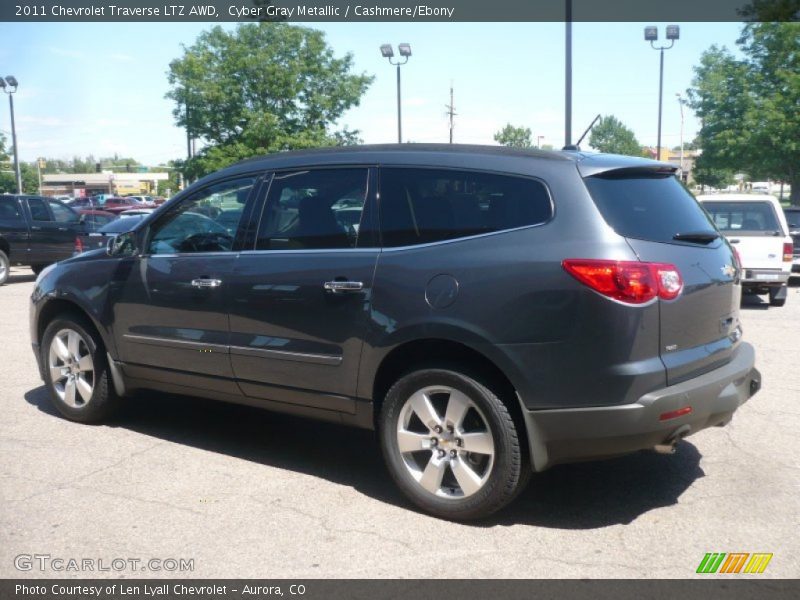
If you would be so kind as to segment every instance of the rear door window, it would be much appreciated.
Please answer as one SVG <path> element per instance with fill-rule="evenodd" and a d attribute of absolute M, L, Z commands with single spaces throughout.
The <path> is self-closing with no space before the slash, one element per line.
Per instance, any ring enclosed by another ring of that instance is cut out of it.
<path fill-rule="evenodd" d="M 552 217 L 553 211 L 550 195 L 544 184 L 535 179 L 469 171 L 411 168 L 382 168 L 381 173 L 380 219 L 383 245 L 389 247 L 413 245 L 465 237 L 545 223 Z"/>
<path fill-rule="evenodd" d="M 646 174 L 639 172 L 613 172 L 585 178 L 585 183 L 591 195 L 607 223 L 619 234 L 626 237 L 658 242 L 673 242 L 675 235 L 680 233 L 713 232 L 715 227 L 694 197 L 672 175 Z"/>
<path fill-rule="evenodd" d="M 22 215 L 21 215 L 18 202 L 16 198 L 4 198 L 0 197 L 0 221 L 6 221 L 11 222 L 22 221 Z"/>
<path fill-rule="evenodd" d="M 733 232 L 738 233 L 743 232 L 767 234 L 771 235 L 781 229 L 773 207 L 770 202 L 756 201 L 739 201 L 731 202 L 705 201 L 704 206 L 719 229 L 727 233 Z"/>
<path fill-rule="evenodd" d="M 32 221 L 47 222 L 54 220 L 51 215 L 44 200 L 39 198 L 30 198 L 27 200 L 31 215 Z"/>
<path fill-rule="evenodd" d="M 280 173 L 274 175 L 260 223 L 256 245 L 257 250 L 345 249 L 366 246 L 361 225 L 368 193 L 368 168 L 328 168 Z"/>

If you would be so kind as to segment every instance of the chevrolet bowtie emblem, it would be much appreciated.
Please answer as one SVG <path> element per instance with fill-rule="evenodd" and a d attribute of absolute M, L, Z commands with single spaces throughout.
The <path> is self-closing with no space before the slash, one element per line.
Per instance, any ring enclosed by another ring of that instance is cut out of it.
<path fill-rule="evenodd" d="M 735 275 L 736 271 L 735 267 L 731 265 L 724 265 L 721 269 L 722 273 L 727 276 L 732 277 Z"/>

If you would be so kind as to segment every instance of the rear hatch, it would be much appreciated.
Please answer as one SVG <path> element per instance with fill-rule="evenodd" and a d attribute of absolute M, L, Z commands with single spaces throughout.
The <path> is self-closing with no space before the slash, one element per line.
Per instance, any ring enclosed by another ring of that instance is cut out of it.
<path fill-rule="evenodd" d="M 623 236 L 641 261 L 673 264 L 681 274 L 684 284 L 683 292 L 674 300 L 658 299 L 660 315 L 660 356 L 666 368 L 668 385 L 673 385 L 724 365 L 731 360 L 741 333 L 739 322 L 740 287 L 732 249 L 713 224 L 696 200 L 675 178 L 672 169 L 656 166 L 607 170 L 587 176 L 584 180 L 589 191 L 608 224 L 619 234 Z"/>
<path fill-rule="evenodd" d="M 702 199 L 702 204 L 709 213 L 718 229 L 727 237 L 729 242 L 738 250 L 743 270 L 754 269 L 768 269 L 781 270 L 783 266 L 783 254 L 784 234 L 773 205 L 768 200 L 710 200 Z"/>

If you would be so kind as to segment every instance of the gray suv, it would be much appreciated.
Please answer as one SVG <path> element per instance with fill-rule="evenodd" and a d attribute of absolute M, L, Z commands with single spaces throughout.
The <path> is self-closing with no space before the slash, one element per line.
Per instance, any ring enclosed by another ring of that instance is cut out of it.
<path fill-rule="evenodd" d="M 125 397 L 142 390 L 164 391 L 239 403 L 376 430 L 390 475 L 413 503 L 432 514 L 451 519 L 477 519 L 500 509 L 519 493 L 531 474 L 559 463 L 613 456 L 649 448 L 670 453 L 681 438 L 710 426 L 723 426 L 761 384 L 752 346 L 741 341 L 739 269 L 730 246 L 666 164 L 620 156 L 565 152 L 520 151 L 496 147 L 392 145 L 286 153 L 243 162 L 197 182 L 103 249 L 78 255 L 40 273 L 31 300 L 32 347 L 56 408 L 69 419 L 94 423 L 109 416 Z"/>

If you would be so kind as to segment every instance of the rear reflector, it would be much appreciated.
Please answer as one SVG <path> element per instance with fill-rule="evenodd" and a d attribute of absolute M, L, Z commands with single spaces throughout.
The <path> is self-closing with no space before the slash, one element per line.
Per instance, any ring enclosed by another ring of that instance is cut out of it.
<path fill-rule="evenodd" d="M 650 302 L 657 297 L 666 300 L 673 300 L 679 296 L 683 288 L 682 277 L 676 266 L 671 264 L 630 261 L 620 261 L 585 259 L 567 259 L 562 262 L 562 267 L 577 280 L 604 295 L 625 303 L 637 305 Z"/>
<path fill-rule="evenodd" d="M 82 239 L 79 236 L 75 238 L 74 247 L 74 253 L 77 254 L 82 253 L 84 250 Z"/>
<path fill-rule="evenodd" d="M 793 243 L 783 243 L 783 262 L 792 262 L 793 258 Z"/>
<path fill-rule="evenodd" d="M 659 418 L 660 421 L 664 421 L 673 419 L 682 416 L 686 415 L 691 414 L 693 410 L 691 406 L 687 406 L 680 409 L 673 411 L 662 413 Z"/>

